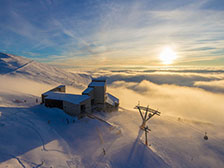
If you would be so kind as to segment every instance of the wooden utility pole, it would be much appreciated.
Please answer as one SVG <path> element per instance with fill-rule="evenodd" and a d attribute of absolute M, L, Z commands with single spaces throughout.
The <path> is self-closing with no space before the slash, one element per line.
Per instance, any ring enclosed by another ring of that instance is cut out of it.
<path fill-rule="evenodd" d="M 139 104 L 133 109 L 138 109 L 141 117 L 142 119 L 142 123 L 140 127 L 141 129 L 145 131 L 145 144 L 148 145 L 147 134 L 150 130 L 151 131 L 148 127 L 147 125 L 146 127 L 146 122 L 155 115 L 161 116 L 160 115 L 160 113 L 162 113 L 157 110 L 155 110 L 151 108 L 148 107 L 150 106 L 144 107 L 145 106 L 140 106 L 140 104 Z"/>
<path fill-rule="evenodd" d="M 144 129 L 145 133 L 145 145 L 148 146 L 147 134 L 150 130 L 151 131 L 148 127 L 147 125 Z"/>
<path fill-rule="evenodd" d="M 142 129 L 146 128 L 145 127 L 146 122 L 155 115 L 156 115 L 160 116 L 161 111 L 160 113 L 158 110 L 156 110 L 149 108 L 149 106 L 146 107 L 138 105 L 133 109 L 138 109 L 142 119 L 142 125 L 139 127 Z"/>

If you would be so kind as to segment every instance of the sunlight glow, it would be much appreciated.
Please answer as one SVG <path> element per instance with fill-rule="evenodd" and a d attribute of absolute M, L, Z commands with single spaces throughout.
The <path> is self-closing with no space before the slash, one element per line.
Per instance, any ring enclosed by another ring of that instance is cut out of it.
<path fill-rule="evenodd" d="M 161 52 L 159 57 L 163 64 L 172 64 L 173 62 L 177 57 L 176 53 L 174 52 L 172 48 L 168 47 L 165 47 L 162 52 Z"/>

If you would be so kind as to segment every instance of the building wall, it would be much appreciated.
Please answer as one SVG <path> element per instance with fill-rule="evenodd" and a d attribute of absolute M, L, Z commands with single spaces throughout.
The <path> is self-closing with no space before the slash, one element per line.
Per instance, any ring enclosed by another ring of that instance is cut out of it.
<path fill-rule="evenodd" d="M 63 110 L 67 113 L 71 115 L 72 115 L 76 116 L 80 114 L 80 105 L 73 104 L 69 102 L 65 101 L 63 101 Z"/>
<path fill-rule="evenodd" d="M 85 105 L 85 112 L 87 113 L 91 113 L 92 112 L 91 103 L 91 99 L 90 98 L 86 100 L 84 100 L 84 101 L 80 103 L 80 112 L 81 110 L 81 105 Z"/>
<path fill-rule="evenodd" d="M 119 105 L 120 104 L 115 104 L 115 106 L 113 106 L 107 103 L 105 103 L 105 111 L 108 112 L 118 111 Z"/>
<path fill-rule="evenodd" d="M 48 96 L 43 94 L 41 95 L 42 101 L 43 104 L 45 102 L 45 98 Z"/>
<path fill-rule="evenodd" d="M 48 107 L 56 107 L 62 109 L 63 109 L 63 101 L 59 100 L 47 99 L 45 99 L 45 106 Z"/>
<path fill-rule="evenodd" d="M 77 116 L 81 114 L 81 106 L 84 105 L 85 105 L 85 113 L 91 113 L 91 99 L 88 99 L 84 101 L 79 104 L 75 104 L 65 101 L 63 101 L 63 110 L 67 113 L 74 116 Z"/>
<path fill-rule="evenodd" d="M 106 112 L 105 105 L 106 104 L 97 104 L 93 106 L 93 110 L 99 111 L 103 111 Z"/>
<path fill-rule="evenodd" d="M 94 100 L 95 104 L 104 104 L 105 100 L 106 86 L 107 85 L 103 86 L 95 86 L 94 89 Z"/>
<path fill-rule="evenodd" d="M 95 101 L 94 98 L 94 87 L 93 90 L 91 90 L 88 94 L 84 93 L 82 93 L 82 95 L 86 95 L 90 96 L 91 104 L 92 105 L 93 105 Z"/>
<path fill-rule="evenodd" d="M 90 96 L 91 99 L 94 99 L 94 87 L 93 90 L 91 90 L 88 94 L 84 93 L 82 93 L 82 95 L 86 95 Z"/>
<path fill-rule="evenodd" d="M 65 85 L 60 85 L 62 86 L 59 86 L 49 91 L 52 91 L 57 92 L 55 91 L 60 92 L 64 92 L 65 94 Z"/>

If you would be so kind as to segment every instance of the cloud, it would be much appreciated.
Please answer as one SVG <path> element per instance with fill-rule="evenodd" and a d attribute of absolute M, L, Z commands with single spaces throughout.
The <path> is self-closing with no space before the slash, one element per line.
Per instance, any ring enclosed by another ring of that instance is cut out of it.
<path fill-rule="evenodd" d="M 147 70 L 133 70 L 135 69 L 129 70 L 131 69 L 123 70 L 109 70 L 99 71 L 98 75 L 107 77 L 108 79 L 108 84 L 113 84 L 113 82 L 117 81 L 121 81 L 129 83 L 131 82 L 134 83 L 139 83 L 143 81 L 147 81 L 160 85 L 165 84 L 182 86 L 193 87 L 198 87 L 211 92 L 215 91 L 217 92 L 218 90 L 215 85 L 211 87 L 205 87 L 198 83 L 199 82 L 205 82 L 220 81 L 224 80 L 224 74 L 222 69 L 206 69 L 208 70 L 202 69 L 179 69 L 179 71 L 177 67 L 177 69 L 160 70 L 151 69 Z M 97 73 L 93 73 L 92 76 L 96 75 L 97 77 Z"/>
<path fill-rule="evenodd" d="M 206 81 L 208 82 L 204 81 L 198 81 L 194 83 L 194 86 L 205 89 L 206 90 L 207 90 L 218 93 L 224 93 L 224 80 L 215 80 L 213 81 Z"/>
<path fill-rule="evenodd" d="M 119 81 L 115 82 L 110 86 L 109 91 L 115 95 L 120 98 L 121 106 L 127 108 L 131 109 L 140 101 L 142 105 L 149 106 L 155 109 L 159 109 L 163 115 L 172 115 L 179 116 L 187 118 L 218 123 L 222 123 L 224 116 L 223 112 L 224 108 L 223 106 L 224 94 L 217 94 L 205 91 L 201 89 L 197 88 L 179 86 L 175 85 L 165 84 L 159 85 L 145 80 L 139 83 Z"/>
<path fill-rule="evenodd" d="M 223 104 L 224 96 L 223 88 L 224 74 L 222 68 L 215 68 L 211 69 L 205 68 L 197 68 L 184 67 L 171 69 L 173 68 L 156 70 L 156 69 L 127 69 L 102 69 L 101 71 L 91 72 L 91 76 L 103 76 L 107 78 L 108 84 L 108 91 L 120 99 L 120 103 L 121 107 L 127 108 L 132 110 L 139 100 L 142 105 L 146 106 L 148 105 L 153 108 L 161 111 L 163 115 L 173 115 L 176 117 L 182 117 L 190 120 L 192 119 L 205 122 L 220 123 L 224 122 L 224 113 L 223 115 L 224 108 Z"/>
<path fill-rule="evenodd" d="M 0 79 L 0 88 L 1 93 L 6 93 L 8 92 L 15 93 L 19 94 L 20 93 L 32 94 L 38 96 L 43 92 L 54 86 L 55 85 L 50 85 L 42 83 L 39 83 L 32 80 L 25 79 L 25 78 L 18 77 L 14 77 L 2 76 L 1 74 Z"/>
<path fill-rule="evenodd" d="M 158 8 L 152 9 L 146 5 L 146 2 L 131 3 L 126 7 L 124 3 L 118 4 L 110 4 L 102 11 L 102 15 L 100 23 L 96 32 L 88 36 L 82 37 L 89 43 L 88 51 L 98 51 L 96 52 L 84 53 L 85 57 L 79 57 L 74 60 L 71 59 L 64 64 L 78 64 L 86 60 L 86 56 L 90 60 L 88 64 L 92 65 L 93 60 L 95 59 L 94 65 L 117 65 L 121 64 L 126 65 L 130 64 L 141 65 L 157 65 L 161 64 L 157 57 L 164 45 L 170 45 L 175 48 L 179 56 L 175 64 L 198 62 L 205 62 L 209 64 L 208 60 L 215 60 L 223 57 L 223 53 L 215 54 L 214 52 L 223 48 L 223 38 L 222 29 L 224 22 L 222 21 L 223 11 L 206 10 L 201 8 L 207 1 L 194 2 L 189 1 L 183 6 L 179 5 L 175 6 L 176 1 L 172 3 L 174 7 L 167 10 L 161 9 L 162 4 L 158 4 Z M 80 55 L 80 51 L 76 49 L 72 49 L 67 52 L 63 54 L 65 55 L 75 56 Z M 203 42 L 200 40 L 207 40 Z"/>
<path fill-rule="evenodd" d="M 59 85 L 55 84 L 48 84 L 20 77 L 16 77 L 14 76 L 12 77 L 0 75 L 0 105 L 6 106 L 4 105 L 9 104 L 14 104 L 11 102 L 17 98 L 20 100 L 23 98 L 27 98 L 27 95 L 34 103 L 36 98 L 41 96 L 41 94 Z M 67 93 L 80 94 L 80 93 L 82 90 L 78 88 L 75 88 L 71 86 L 66 86 L 66 91 Z"/>
<path fill-rule="evenodd" d="M 158 55 L 163 47 L 168 45 L 174 48 L 179 56 L 175 63 L 177 65 L 198 63 L 213 64 L 218 62 L 208 63 L 211 61 L 223 58 L 223 50 L 224 38 L 223 27 L 224 23 L 223 19 L 224 11 L 207 8 L 209 7 L 205 5 L 211 2 L 206 0 L 200 1 L 195 1 L 189 0 L 182 2 L 174 0 L 169 2 L 159 1 L 130 1 L 126 2 L 122 1 L 84 2 L 71 2 L 49 1 L 40 2 L 18 2 L 12 3 L 8 2 L 2 3 L 3 8 L 8 9 L 2 12 L 0 16 L 2 20 L 0 28 L 1 30 L 0 34 L 3 40 L 0 43 L 2 48 L 12 52 L 16 49 L 23 50 L 27 52 L 26 56 L 29 57 L 29 52 L 43 54 L 51 63 L 66 66 L 79 65 L 83 62 L 87 65 L 99 66 L 114 65 L 128 65 L 132 64 L 137 65 L 161 65 Z M 47 55 L 56 55 L 60 58 L 55 60 Z"/>

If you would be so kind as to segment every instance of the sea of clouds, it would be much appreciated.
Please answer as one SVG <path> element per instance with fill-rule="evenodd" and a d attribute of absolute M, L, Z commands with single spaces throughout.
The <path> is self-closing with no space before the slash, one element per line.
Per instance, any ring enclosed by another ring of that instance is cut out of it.
<path fill-rule="evenodd" d="M 96 77 L 103 76 L 107 78 L 107 85 L 108 83 L 107 91 L 119 98 L 121 107 L 133 110 L 134 106 L 140 102 L 140 104 L 146 106 L 148 105 L 152 108 L 157 109 L 162 112 L 162 115 L 173 115 L 176 117 L 181 117 L 215 123 L 224 123 L 224 70 L 216 68 L 186 68 L 162 69 L 124 68 L 126 69 L 104 69 L 93 71 L 85 71 L 85 73 Z M 24 93 L 39 96 L 44 92 L 56 86 L 46 84 L 35 81 L 14 77 L 1 76 L 0 90 L 2 95 L 6 92 L 17 94 Z M 82 93 L 82 89 L 67 86 L 68 92 L 78 94 Z M 87 82 L 85 86 L 89 86 Z"/>
<path fill-rule="evenodd" d="M 205 67 L 201 68 L 197 68 L 153 69 L 114 69 L 105 69 L 95 72 L 88 72 L 94 77 L 103 76 L 107 78 L 108 87 L 108 91 L 112 93 L 120 99 L 120 105 L 125 108 L 131 109 L 140 102 L 143 105 L 148 105 L 153 108 L 161 111 L 165 115 L 172 115 L 214 123 L 222 123 L 224 120 L 224 71 L 222 67 L 218 68 L 208 68 Z"/>

